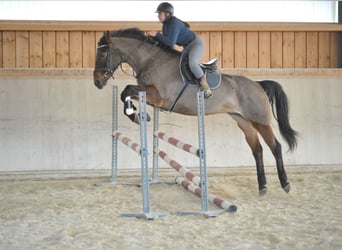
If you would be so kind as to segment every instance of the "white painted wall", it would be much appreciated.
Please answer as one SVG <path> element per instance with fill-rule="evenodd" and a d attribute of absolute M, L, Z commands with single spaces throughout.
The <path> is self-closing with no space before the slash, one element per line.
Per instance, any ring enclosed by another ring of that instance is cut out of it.
<path fill-rule="evenodd" d="M 62 77 L 10 77 L 0 76 L 0 171 L 63 170 L 111 169 L 111 150 L 112 88 L 108 86 L 102 90 L 94 88 L 90 70 L 85 70 L 87 74 L 70 78 Z M 341 100 L 342 84 L 339 77 L 308 77 L 275 76 L 271 78 L 280 82 L 288 95 L 290 102 L 290 117 L 293 127 L 301 133 L 295 153 L 286 153 L 287 145 L 282 141 L 285 165 L 342 164 L 342 98 Z M 228 115 L 222 114 L 206 117 L 206 138 L 208 166 L 223 167 L 250 166 L 254 165 L 254 160 L 242 134 Z M 197 145 L 197 117 L 188 117 L 175 114 L 161 113 L 160 118 L 161 129 L 187 142 Z M 140 160 L 134 152 L 119 143 L 119 166 L 123 169 L 139 168 Z M 161 148 L 165 149 L 185 166 L 192 167 L 198 165 L 198 160 L 194 156 L 184 153 L 161 142 Z M 139 142 L 139 127 L 129 121 L 122 113 L 122 104 L 119 108 L 120 117 L 119 124 L 122 131 Z M 264 145 L 265 165 L 274 165 L 274 160 L 268 148 Z M 125 83 L 133 83 L 125 79 L 115 79 L 121 90 Z M 152 122 L 149 126 L 149 143 L 152 143 Z M 278 135 L 277 122 L 273 121 L 275 131 Z M 153 151 L 150 146 L 150 156 Z M 153 113 L 149 106 L 148 110 Z"/>

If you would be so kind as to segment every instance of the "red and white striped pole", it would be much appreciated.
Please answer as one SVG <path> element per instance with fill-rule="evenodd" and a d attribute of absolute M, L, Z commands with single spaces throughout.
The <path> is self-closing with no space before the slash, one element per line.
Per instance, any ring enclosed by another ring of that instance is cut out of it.
<path fill-rule="evenodd" d="M 178 148 L 190 153 L 191 153 L 199 157 L 199 149 L 195 147 L 194 146 L 183 142 L 174 137 L 169 136 L 165 133 L 160 131 L 156 131 L 154 134 L 154 135 L 163 140 Z"/>
<path fill-rule="evenodd" d="M 167 163 L 174 169 L 189 180 L 193 182 L 195 185 L 199 186 L 200 184 L 200 177 L 196 176 L 192 172 L 182 165 L 178 163 L 178 162 L 171 158 L 163 151 L 157 148 L 157 149 L 154 150 L 159 156 L 161 158 Z"/>
<path fill-rule="evenodd" d="M 114 130 L 113 135 L 116 139 L 120 141 L 127 146 L 132 149 L 140 155 L 141 153 L 141 148 L 139 144 L 134 142 L 127 137 L 122 134 L 121 132 L 115 131 Z"/>
<path fill-rule="evenodd" d="M 226 201 L 221 198 L 208 193 L 208 200 L 220 208 L 224 209 L 229 212 L 235 212 L 237 209 L 236 205 L 234 205 Z M 183 187 L 187 190 L 193 193 L 199 197 L 201 197 L 201 188 L 194 184 L 188 181 L 183 177 L 182 178 L 181 176 L 176 178 L 176 183 Z"/>

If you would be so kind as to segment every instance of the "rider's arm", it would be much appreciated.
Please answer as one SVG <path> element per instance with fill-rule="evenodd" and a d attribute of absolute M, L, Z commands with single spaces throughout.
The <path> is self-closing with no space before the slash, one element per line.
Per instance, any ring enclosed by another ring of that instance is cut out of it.
<path fill-rule="evenodd" d="M 163 27 L 163 33 L 158 32 L 156 35 L 156 37 L 158 40 L 159 41 L 165 45 L 170 46 L 168 47 L 173 47 L 176 43 L 182 27 L 178 22 L 171 22 L 165 27 Z"/>

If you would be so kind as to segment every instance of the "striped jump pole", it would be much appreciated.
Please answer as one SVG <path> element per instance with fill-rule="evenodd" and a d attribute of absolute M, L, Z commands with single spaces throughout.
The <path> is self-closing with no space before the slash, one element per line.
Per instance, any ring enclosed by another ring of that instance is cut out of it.
<path fill-rule="evenodd" d="M 140 145 L 134 142 L 130 139 L 122 134 L 122 133 L 118 131 L 114 131 L 113 134 L 113 135 L 117 140 L 121 142 L 127 146 L 132 149 L 140 155 L 141 155 L 141 149 Z"/>
<path fill-rule="evenodd" d="M 219 197 L 215 196 L 211 194 L 208 194 L 208 200 L 220 208 L 224 209 L 225 211 L 221 211 L 224 213 L 226 211 L 230 212 L 235 212 L 237 209 L 236 205 L 232 204 L 227 201 L 226 201 Z M 198 196 L 201 197 L 201 188 L 196 185 L 195 184 L 190 182 L 183 177 L 180 176 L 175 179 L 176 183 Z"/>
<path fill-rule="evenodd" d="M 194 174 L 189 170 L 187 168 L 180 164 L 176 161 L 168 156 L 165 151 L 163 151 L 157 148 L 156 150 L 155 148 L 155 153 L 157 153 L 161 159 L 162 159 L 167 163 L 174 169 L 186 178 L 191 181 L 196 185 L 199 186 L 200 184 L 200 177 L 199 177 Z"/>
<path fill-rule="evenodd" d="M 185 143 L 181 141 L 174 137 L 169 136 L 165 133 L 161 131 L 158 131 L 154 132 L 154 135 L 161 139 L 178 148 L 195 155 L 195 156 L 199 157 L 199 149 L 187 143 Z"/>

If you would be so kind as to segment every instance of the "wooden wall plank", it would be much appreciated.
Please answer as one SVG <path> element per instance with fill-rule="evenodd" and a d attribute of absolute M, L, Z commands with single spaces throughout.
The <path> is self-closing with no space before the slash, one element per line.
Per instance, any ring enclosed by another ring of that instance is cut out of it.
<path fill-rule="evenodd" d="M 31 31 L 29 35 L 30 41 L 29 50 L 30 60 L 29 58 L 30 64 L 30 68 L 42 68 L 43 66 L 43 60 L 42 55 L 43 51 L 42 32 L 38 31 Z"/>
<path fill-rule="evenodd" d="M 247 36 L 246 32 L 235 32 L 235 40 L 234 49 L 235 57 L 234 55 L 235 61 L 235 67 L 238 68 L 246 68 L 247 66 Z"/>
<path fill-rule="evenodd" d="M 276 31 L 278 32 L 271 32 L 271 68 L 282 68 L 283 66 L 283 34 L 284 33 Z"/>
<path fill-rule="evenodd" d="M 295 32 L 295 68 L 306 68 L 306 32 Z"/>
<path fill-rule="evenodd" d="M 56 32 L 56 67 L 59 68 L 68 68 L 69 66 L 69 32 L 65 31 L 60 31 Z"/>
<path fill-rule="evenodd" d="M 333 68 L 337 68 L 338 62 L 338 55 L 337 57 L 338 51 L 338 33 L 336 32 L 331 32 L 330 35 L 330 67 Z"/>
<path fill-rule="evenodd" d="M 16 55 L 15 46 L 15 32 L 13 31 L 3 31 L 3 55 L 3 67 L 8 68 L 15 68 L 16 64 L 15 59 Z"/>
<path fill-rule="evenodd" d="M 234 32 L 223 32 L 222 37 L 223 35 L 222 54 L 222 58 L 223 56 L 222 63 L 222 67 L 225 68 L 234 68 L 234 52 L 235 48 L 234 37 Z"/>
<path fill-rule="evenodd" d="M 210 37 L 209 35 L 210 43 L 210 49 L 209 53 L 210 59 L 217 58 L 218 60 L 218 66 L 221 67 L 222 67 L 222 32 L 210 32 Z"/>
<path fill-rule="evenodd" d="M 318 32 L 307 32 L 307 67 L 310 68 L 318 68 Z"/>
<path fill-rule="evenodd" d="M 247 32 L 247 68 L 258 68 L 259 66 L 259 39 L 258 32 Z"/>
<path fill-rule="evenodd" d="M 210 32 L 200 32 L 196 33 L 203 39 L 205 45 L 205 49 L 204 53 L 202 57 L 202 61 L 206 61 L 210 60 Z"/>
<path fill-rule="evenodd" d="M 17 31 L 16 34 L 16 54 L 15 52 L 16 58 L 16 68 L 29 68 L 29 32 L 27 31 Z"/>
<path fill-rule="evenodd" d="M 82 39 L 82 32 L 74 31 L 69 33 L 70 44 L 69 45 L 69 56 L 70 54 L 69 63 L 71 68 L 81 68 L 82 66 L 82 44 L 83 46 Z"/>
<path fill-rule="evenodd" d="M 83 68 L 94 68 L 95 66 L 95 57 L 96 47 L 95 36 L 95 32 L 83 32 Z"/>
<path fill-rule="evenodd" d="M 318 36 L 319 42 L 319 47 L 318 45 L 319 52 L 318 50 L 319 57 L 318 55 L 319 61 L 319 68 L 329 68 L 330 66 L 330 32 L 319 32 Z"/>
<path fill-rule="evenodd" d="M 283 68 L 294 68 L 295 54 L 295 43 L 294 32 L 283 32 Z"/>
<path fill-rule="evenodd" d="M 54 31 L 48 32 L 50 31 L 44 31 L 43 34 L 43 67 L 46 68 L 55 68 L 56 66 L 56 35 Z"/>
<path fill-rule="evenodd" d="M 270 68 L 271 49 L 270 46 L 271 41 L 270 38 L 270 32 L 259 32 L 259 68 Z"/>
<path fill-rule="evenodd" d="M 271 63 L 270 61 L 271 68 L 281 68 L 284 66 L 282 65 L 283 59 L 283 49 L 282 51 L 283 45 L 282 47 L 283 41 L 282 36 L 282 32 L 271 32 Z"/>

